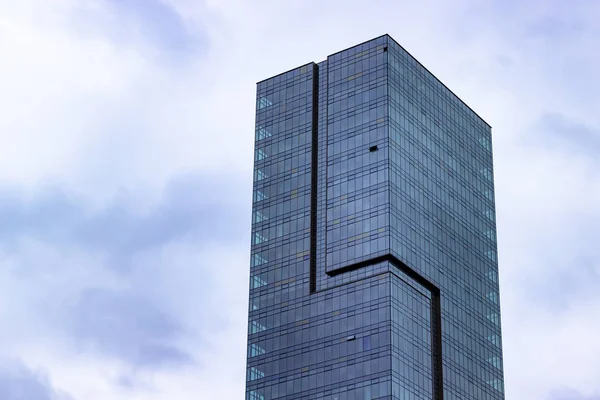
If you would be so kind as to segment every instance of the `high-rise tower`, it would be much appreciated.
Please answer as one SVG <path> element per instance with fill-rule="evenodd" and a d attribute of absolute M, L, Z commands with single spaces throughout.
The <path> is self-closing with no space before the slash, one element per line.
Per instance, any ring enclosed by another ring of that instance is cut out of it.
<path fill-rule="evenodd" d="M 292 399 L 357 400 L 373 399 L 504 400 L 493 175 L 490 126 L 477 115 L 387 34 L 330 56 L 324 62 L 308 64 L 258 83 L 257 93 L 246 400 Z"/>

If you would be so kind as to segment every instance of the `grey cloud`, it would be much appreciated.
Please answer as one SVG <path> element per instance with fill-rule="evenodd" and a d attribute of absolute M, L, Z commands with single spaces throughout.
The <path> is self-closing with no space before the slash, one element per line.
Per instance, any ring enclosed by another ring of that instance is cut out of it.
<path fill-rule="evenodd" d="M 49 188 L 28 199 L 22 194 L 6 188 L 0 191 L 0 221 L 0 238 L 10 252 L 11 243 L 22 235 L 36 237 L 59 246 L 67 243 L 76 244 L 83 248 L 102 252 L 108 255 L 115 268 L 126 268 L 132 256 L 138 252 L 186 237 L 204 244 L 217 243 L 232 243 L 243 239 L 249 222 L 243 205 L 250 206 L 250 197 L 237 192 L 235 182 L 222 176 L 185 175 L 172 179 L 165 189 L 161 203 L 148 213 L 138 213 L 126 193 L 103 210 L 96 212 L 86 209 L 78 199 L 70 196 L 59 188 Z"/>
<path fill-rule="evenodd" d="M 192 358 L 182 350 L 172 344 L 182 332 L 182 327 L 168 315 L 160 310 L 150 302 L 130 294 L 104 290 L 94 289 L 83 292 L 72 307 L 68 311 L 70 327 L 76 343 L 84 349 L 90 346 L 95 350 L 121 358 L 138 367 L 151 367 L 165 365 L 180 365 L 192 362 Z"/>
<path fill-rule="evenodd" d="M 535 128 L 533 136 L 529 136 L 530 143 L 536 146 L 561 147 L 565 150 L 569 150 L 596 156 L 600 151 L 600 129 L 589 126 L 582 122 L 565 115 L 558 112 L 547 112 L 541 116 Z"/>
<path fill-rule="evenodd" d="M 515 61 L 510 57 L 507 55 L 501 54 L 496 57 L 496 62 L 501 66 L 505 68 L 509 68 L 514 66 L 515 65 Z"/>
<path fill-rule="evenodd" d="M 597 295 L 598 288 L 600 284 L 600 268 L 595 261 L 598 258 L 588 254 L 582 256 L 574 254 L 566 257 L 569 261 L 566 268 L 561 264 L 560 255 L 558 261 L 550 256 L 542 258 L 546 263 L 548 271 L 553 271 L 543 276 L 538 276 L 526 285 L 524 292 L 532 304 L 536 304 L 554 314 L 568 312 L 573 304 L 582 299 L 594 299 Z M 540 248 L 540 253 L 545 252 Z"/>
<path fill-rule="evenodd" d="M 87 258 L 74 258 L 75 262 L 84 265 L 71 265 L 68 257 L 53 264 L 55 280 L 64 281 L 64 292 L 58 297 L 66 300 L 48 307 L 57 310 L 56 328 L 64 330 L 66 337 L 77 349 L 120 359 L 135 368 L 151 368 L 164 366 L 201 365 L 180 345 L 182 338 L 193 337 L 196 345 L 204 346 L 204 331 L 197 332 L 189 320 L 182 320 L 190 311 L 181 311 L 187 302 L 202 303 L 210 299 L 210 291 L 198 291 L 197 281 L 210 286 L 211 278 L 204 253 L 213 244 L 236 247 L 245 236 L 249 218 L 243 207 L 250 205 L 250 195 L 240 196 L 234 179 L 223 176 L 191 175 L 176 177 L 165 187 L 161 201 L 154 208 L 142 213 L 135 209 L 135 202 L 125 193 L 100 212 L 89 207 L 81 200 L 54 186 L 29 196 L 6 187 L 0 190 L 0 241 L 4 255 L 9 254 L 15 266 L 15 274 L 24 279 L 29 275 L 32 290 L 36 291 L 34 283 L 41 272 L 36 267 L 46 265 L 47 260 L 32 247 L 23 245 L 23 237 L 67 255 L 73 253 L 90 255 L 90 260 L 101 258 L 100 265 L 85 265 Z M 87 274 L 100 273 L 103 267 L 111 269 L 126 289 L 100 289 L 107 281 L 95 282 L 86 277 L 80 281 L 67 278 L 77 269 L 89 269 Z M 224 324 L 216 315 L 209 315 L 202 323 L 220 325 Z M 168 283 L 164 278 L 172 268 L 178 268 Z M 176 289 L 181 297 L 173 295 Z"/>
<path fill-rule="evenodd" d="M 553 41 L 572 39 L 571 35 L 581 33 L 587 28 L 585 19 L 586 11 L 594 8 L 598 3 L 594 0 L 580 0 L 576 8 L 560 0 L 531 0 L 526 3 L 516 0 L 497 0 L 482 6 L 478 4 L 477 11 L 483 10 L 494 14 L 495 18 L 485 22 L 504 24 L 504 28 L 510 25 L 511 29 L 515 29 L 514 22 L 522 22 L 525 34 L 534 37 L 543 37 Z"/>
<path fill-rule="evenodd" d="M 130 0 L 126 1 L 110 0 L 108 3 L 112 4 L 117 13 L 126 17 L 128 21 L 133 21 L 139 25 L 140 33 L 157 43 L 160 47 L 169 51 L 188 52 L 197 50 L 200 44 L 205 44 L 198 41 L 197 37 L 189 30 L 181 16 L 163 2 L 159 0 Z"/>
<path fill-rule="evenodd" d="M 572 15 L 568 18 L 559 15 L 555 16 L 540 18 L 526 26 L 526 30 L 528 34 L 534 37 L 542 37 L 549 40 L 566 40 L 571 36 L 583 34 L 585 27 L 583 21 L 573 20 Z"/>
<path fill-rule="evenodd" d="M 53 389 L 47 378 L 43 374 L 32 371 L 19 362 L 12 360 L 3 360 L 0 366 L 0 399 L 5 400 L 70 400 L 70 397 Z"/>
<path fill-rule="evenodd" d="M 600 394 L 597 394 L 589 396 L 584 395 L 578 391 L 570 388 L 563 388 L 551 391 L 551 394 L 547 398 L 547 400 L 600 400 Z"/>
<path fill-rule="evenodd" d="M 176 10 L 165 2 L 160 0 L 108 0 L 103 3 L 109 15 L 103 15 L 96 9 L 87 9 L 81 6 L 74 15 L 73 22 L 78 32 L 87 33 L 100 31 L 102 35 L 110 37 L 115 43 L 140 40 L 147 43 L 160 52 L 159 60 L 164 61 L 165 57 L 173 59 L 188 59 L 200 55 L 205 55 L 210 45 L 208 36 L 205 27 L 199 23 L 187 24 Z"/>
<path fill-rule="evenodd" d="M 122 259 L 117 261 L 128 262 L 127 257 L 136 252 L 188 236 L 202 244 L 217 243 L 230 243 L 243 239 L 247 224 L 241 198 L 234 198 L 232 204 L 222 200 L 228 198 L 229 187 L 221 185 L 213 180 L 219 177 L 208 178 L 193 176 L 185 176 L 172 180 L 166 189 L 162 203 L 149 214 L 144 216 L 135 216 L 135 211 L 118 202 L 76 227 L 74 233 L 84 247 L 89 245 L 105 250 Z"/>

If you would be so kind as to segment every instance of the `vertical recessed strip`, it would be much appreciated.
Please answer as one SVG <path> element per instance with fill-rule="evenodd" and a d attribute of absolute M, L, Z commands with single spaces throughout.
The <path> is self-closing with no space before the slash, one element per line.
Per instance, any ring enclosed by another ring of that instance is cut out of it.
<path fill-rule="evenodd" d="M 311 213 L 310 236 L 310 268 L 309 279 L 310 293 L 314 293 L 316 290 L 317 256 L 316 258 L 317 248 L 317 210 L 318 162 L 318 113 L 319 109 L 318 100 L 318 93 L 319 89 L 318 76 L 319 68 L 317 64 L 313 64 L 313 76 L 312 80 L 313 84 L 312 91 L 312 136 L 311 167 Z"/>
<path fill-rule="evenodd" d="M 437 287 L 431 290 L 431 325 L 432 355 L 433 389 L 433 400 L 443 400 L 443 371 L 442 356 L 441 311 L 440 291 Z"/>

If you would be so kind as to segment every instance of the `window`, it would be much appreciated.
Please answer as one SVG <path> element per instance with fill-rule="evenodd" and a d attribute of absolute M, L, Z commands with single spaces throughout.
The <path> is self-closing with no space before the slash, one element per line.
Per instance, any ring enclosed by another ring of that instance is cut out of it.
<path fill-rule="evenodd" d="M 480 172 L 486 179 L 491 180 L 492 180 L 492 174 L 491 170 L 487 168 L 483 168 Z"/>
<path fill-rule="evenodd" d="M 364 337 L 363 338 L 363 351 L 366 351 L 371 349 L 371 338 L 370 336 L 366 336 Z"/>
<path fill-rule="evenodd" d="M 500 369 L 502 368 L 502 363 L 500 358 L 495 356 L 487 360 L 490 364 L 492 364 L 495 368 Z"/>
<path fill-rule="evenodd" d="M 486 296 L 488 299 L 489 300 L 496 304 L 498 304 L 498 293 L 494 292 L 490 292 L 492 293 L 488 293 Z"/>
<path fill-rule="evenodd" d="M 247 380 L 250 381 L 263 378 L 264 377 L 264 373 L 258 369 L 254 367 L 251 367 L 248 371 L 248 373 Z"/>
<path fill-rule="evenodd" d="M 495 346 L 500 347 L 500 339 L 498 335 L 491 335 L 487 337 L 487 340 L 494 344 Z"/>
<path fill-rule="evenodd" d="M 260 191 L 255 191 L 254 194 L 254 202 L 257 202 L 266 199 L 267 197 L 265 194 Z"/>
<path fill-rule="evenodd" d="M 261 109 L 272 105 L 273 104 L 270 100 L 265 97 L 262 97 L 261 95 L 257 101 L 257 109 Z"/>
<path fill-rule="evenodd" d="M 256 344 L 251 344 L 250 347 L 249 353 L 251 358 L 252 357 L 259 356 L 265 354 L 266 351 L 262 348 Z"/>
<path fill-rule="evenodd" d="M 266 237 L 257 232 L 256 232 L 254 236 L 254 243 L 252 244 L 259 244 L 264 242 L 268 240 Z"/>
<path fill-rule="evenodd" d="M 258 126 L 256 130 L 256 134 L 255 136 L 256 140 L 261 140 L 266 138 L 271 137 L 271 133 L 264 128 L 259 126 Z"/>
<path fill-rule="evenodd" d="M 267 285 L 267 282 L 263 280 L 258 276 L 253 276 L 251 279 L 251 289 L 253 289 L 261 287 Z"/>
<path fill-rule="evenodd" d="M 494 242 L 496 241 L 496 236 L 494 230 L 487 230 L 485 234 L 486 236 L 487 237 Z"/>
<path fill-rule="evenodd" d="M 490 150 L 491 150 L 491 143 L 489 139 L 485 138 L 480 138 L 479 141 L 480 143 L 485 149 Z"/>
<path fill-rule="evenodd" d="M 260 169 L 256 171 L 255 176 L 255 181 L 260 181 L 266 178 L 268 176 Z"/>
<path fill-rule="evenodd" d="M 251 324 L 250 329 L 250 333 L 253 334 L 265 331 L 266 329 L 266 327 L 255 321 L 252 321 Z"/>
<path fill-rule="evenodd" d="M 503 384 L 501 380 L 497 379 L 492 379 L 494 380 L 487 381 L 488 384 L 498 391 L 502 393 L 503 391 Z"/>
<path fill-rule="evenodd" d="M 497 273 L 494 271 L 490 271 L 486 273 L 486 277 L 492 281 L 492 282 L 497 283 Z"/>
<path fill-rule="evenodd" d="M 263 396 L 259 394 L 255 391 L 250 391 L 249 395 L 248 400 L 264 400 L 264 396 Z"/>
<path fill-rule="evenodd" d="M 499 321 L 499 316 L 498 314 L 494 312 L 487 315 L 488 320 L 489 320 L 495 324 L 495 325 L 499 326 L 500 320 Z"/>
<path fill-rule="evenodd" d="M 267 260 L 259 254 L 254 254 L 252 258 L 251 265 L 253 267 L 259 266 L 267 262 Z"/>
<path fill-rule="evenodd" d="M 259 161 L 263 160 L 267 158 L 267 153 L 260 149 L 257 149 L 256 152 L 255 161 Z"/>
<path fill-rule="evenodd" d="M 259 223 L 267 220 L 268 218 L 265 216 L 259 211 L 255 211 L 253 215 L 253 223 Z"/>
<path fill-rule="evenodd" d="M 487 252 L 486 250 L 486 256 L 491 260 L 495 262 L 497 258 L 496 256 L 496 252 L 492 250 L 488 250 Z"/>
<path fill-rule="evenodd" d="M 493 191 L 491 190 L 487 190 L 485 191 L 484 192 L 484 196 L 491 201 L 493 201 L 494 200 L 493 195 Z"/>

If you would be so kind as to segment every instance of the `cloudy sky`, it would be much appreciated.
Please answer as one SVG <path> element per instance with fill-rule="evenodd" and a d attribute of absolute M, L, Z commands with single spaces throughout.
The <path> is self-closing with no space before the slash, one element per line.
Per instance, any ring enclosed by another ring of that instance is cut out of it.
<path fill-rule="evenodd" d="M 243 399 L 250 221 L 255 82 L 384 33 L 390 34 L 493 126 L 507 400 L 600 400 L 600 78 L 600 3 L 595 0 L 486 0 L 421 1 L 221 0 L 0 0 L 0 400 L 102 400 Z"/>

